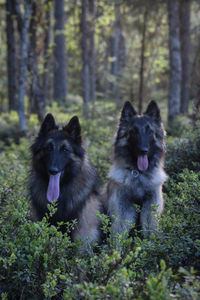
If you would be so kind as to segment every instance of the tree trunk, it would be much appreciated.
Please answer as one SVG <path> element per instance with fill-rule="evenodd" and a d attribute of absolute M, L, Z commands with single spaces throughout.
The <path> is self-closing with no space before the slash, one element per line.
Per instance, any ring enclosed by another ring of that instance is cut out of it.
<path fill-rule="evenodd" d="M 89 16 L 90 16 L 88 24 L 89 30 L 89 70 L 90 94 L 89 99 L 90 97 L 90 101 L 94 101 L 96 97 L 95 95 L 96 87 L 96 83 L 95 64 L 95 21 L 95 0 L 88 0 L 89 10 Z"/>
<path fill-rule="evenodd" d="M 181 55 L 179 35 L 180 31 L 179 30 L 179 0 L 168 0 L 168 10 L 169 32 L 169 52 L 170 60 L 169 89 L 168 112 L 168 123 L 170 124 L 176 117 L 180 112 L 180 107 L 181 85 L 181 78 L 182 74 L 181 61 Z"/>
<path fill-rule="evenodd" d="M 181 0 L 180 5 L 180 27 L 181 49 L 182 71 L 181 93 L 181 104 L 180 109 L 181 113 L 185 114 L 188 113 L 188 107 L 190 95 L 189 93 L 190 87 L 190 61 L 189 57 L 190 51 L 190 0 Z"/>
<path fill-rule="evenodd" d="M 145 48 L 146 36 L 147 18 L 148 11 L 146 5 L 143 19 L 142 37 L 141 50 L 140 67 L 140 71 L 139 76 L 140 80 L 139 87 L 139 91 L 138 100 L 139 98 L 138 110 L 139 114 L 141 114 L 143 109 L 143 99 L 144 81 L 144 70 L 145 52 Z"/>
<path fill-rule="evenodd" d="M 113 96 L 116 95 L 117 85 L 117 81 L 118 71 L 118 50 L 119 40 L 120 32 L 119 28 L 117 28 L 115 27 L 114 33 L 110 40 L 111 42 L 111 48 L 110 46 L 111 54 L 111 59 L 112 57 L 111 66 L 111 74 L 113 77 L 114 82 L 112 82 L 111 87 Z"/>
<path fill-rule="evenodd" d="M 90 98 L 89 81 L 89 72 L 88 49 L 87 40 L 88 36 L 87 27 L 87 0 L 82 0 L 81 3 L 82 3 L 81 12 L 81 29 L 82 35 L 81 39 L 82 57 L 82 65 L 83 63 L 82 72 L 82 86 L 83 94 L 84 108 L 84 112 L 85 116 L 87 116 L 88 110 L 88 103 Z"/>
<path fill-rule="evenodd" d="M 45 104 L 47 104 L 49 96 L 48 86 L 49 78 L 49 70 L 50 66 L 49 62 L 50 58 L 49 52 L 50 42 L 51 24 L 50 11 L 50 6 L 48 5 L 49 1 L 50 0 L 46 0 L 46 4 L 45 23 L 45 29 L 44 48 L 44 66 L 43 64 L 44 69 L 42 86 L 43 90 L 43 95 Z"/>
<path fill-rule="evenodd" d="M 112 59 L 111 64 L 111 75 L 113 76 L 113 80 L 111 84 L 111 96 L 118 100 L 117 97 L 118 99 L 118 86 L 117 82 L 119 69 L 118 62 L 119 54 L 118 56 L 119 44 L 119 39 L 121 31 L 121 27 L 119 15 L 119 7 L 116 2 L 117 1 L 114 1 L 115 7 L 115 20 L 113 24 L 113 35 L 111 36 L 110 43 L 110 48 L 111 52 L 110 55 Z"/>
<path fill-rule="evenodd" d="M 28 65 L 30 73 L 30 83 L 31 81 L 30 89 L 31 93 L 29 97 L 33 99 L 33 103 L 32 108 L 34 108 L 38 116 L 38 118 L 41 122 L 44 118 L 45 114 L 45 103 L 43 93 L 40 82 L 40 77 L 38 73 L 37 62 L 37 55 L 36 51 L 37 45 L 36 31 L 37 25 L 37 18 L 36 20 L 37 14 L 36 16 L 37 12 L 36 2 L 33 2 L 32 12 L 32 16 L 30 26 L 30 34 L 29 55 L 29 63 Z"/>
<path fill-rule="evenodd" d="M 111 84 L 111 89 L 112 97 L 114 97 L 116 101 L 117 106 L 121 106 L 120 99 L 121 101 L 121 95 L 119 89 L 120 80 L 121 72 L 125 65 L 125 58 L 126 54 L 125 41 L 122 31 L 122 28 L 120 20 L 120 12 L 119 5 L 116 0 L 115 3 L 115 21 L 113 25 L 113 31 L 114 33 L 110 40 L 110 49 L 111 51 L 110 56 L 112 57 L 111 68 L 111 74 L 113 77 L 113 81 Z"/>
<path fill-rule="evenodd" d="M 126 55 L 126 43 L 124 35 L 123 34 L 121 29 L 120 31 L 118 47 L 118 72 L 119 72 L 125 67 Z"/>
<path fill-rule="evenodd" d="M 24 15 L 23 19 L 19 9 L 20 7 L 18 1 L 16 1 L 16 10 L 18 13 L 18 22 L 20 33 L 21 41 L 20 56 L 19 77 L 19 83 L 18 104 L 18 109 L 17 109 L 19 117 L 19 122 L 20 130 L 23 132 L 27 131 L 26 130 L 26 122 L 24 106 L 25 87 L 27 72 L 27 64 L 28 48 L 28 44 L 29 40 L 28 33 L 30 22 L 31 13 L 32 7 L 32 0 L 27 0 L 24 8 Z"/>
<path fill-rule="evenodd" d="M 7 45 L 7 64 L 8 84 L 8 93 L 9 111 L 12 110 L 16 110 L 17 107 L 16 102 L 16 57 L 15 42 L 14 25 L 14 21 L 13 17 L 14 13 L 14 4 L 12 0 L 7 0 L 6 3 L 6 10 L 7 14 L 6 17 Z"/>
<path fill-rule="evenodd" d="M 54 43 L 55 41 L 54 52 L 54 64 L 55 62 L 54 69 L 54 99 L 59 102 L 62 102 L 66 100 L 67 92 L 67 59 L 66 50 L 65 29 L 65 16 L 64 7 L 65 1 L 63 0 L 55 0 L 54 3 L 54 8 L 55 24 L 54 28 L 55 34 Z"/>

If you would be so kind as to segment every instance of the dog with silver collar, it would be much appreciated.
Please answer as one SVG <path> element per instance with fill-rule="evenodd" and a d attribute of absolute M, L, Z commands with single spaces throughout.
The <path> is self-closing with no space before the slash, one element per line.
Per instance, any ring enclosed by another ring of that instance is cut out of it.
<path fill-rule="evenodd" d="M 136 111 L 130 102 L 126 102 L 122 110 L 118 129 L 114 145 L 114 162 L 110 169 L 108 177 L 108 181 L 105 186 L 103 192 L 103 200 L 109 216 L 111 217 L 111 230 L 113 235 L 120 234 L 125 232 L 129 233 L 130 230 L 139 218 L 142 229 L 145 237 L 150 232 L 156 230 L 156 217 L 162 214 L 164 203 L 162 192 L 162 184 L 166 181 L 167 176 L 164 170 L 165 144 L 165 131 L 161 120 L 160 111 L 155 101 L 151 101 L 143 115 L 138 115 Z M 137 204 L 141 208 L 138 214 Z"/>

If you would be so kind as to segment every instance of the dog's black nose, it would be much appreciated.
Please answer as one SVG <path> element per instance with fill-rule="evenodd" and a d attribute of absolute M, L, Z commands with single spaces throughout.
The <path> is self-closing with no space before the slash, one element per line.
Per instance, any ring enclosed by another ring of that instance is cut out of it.
<path fill-rule="evenodd" d="M 49 173 L 52 175 L 56 175 L 59 171 L 60 170 L 56 167 L 53 167 L 49 168 Z"/>
<path fill-rule="evenodd" d="M 147 154 L 148 152 L 148 147 L 142 147 L 141 146 L 140 151 L 142 154 Z"/>

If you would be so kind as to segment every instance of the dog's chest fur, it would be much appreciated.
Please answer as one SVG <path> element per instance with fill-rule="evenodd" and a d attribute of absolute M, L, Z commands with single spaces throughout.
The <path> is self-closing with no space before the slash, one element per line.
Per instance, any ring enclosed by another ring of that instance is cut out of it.
<path fill-rule="evenodd" d="M 113 165 L 110 170 L 109 175 L 109 179 L 115 182 L 120 185 L 122 189 L 127 189 L 128 192 L 132 194 L 133 198 L 133 199 L 137 199 L 139 202 L 144 199 L 145 195 L 152 192 L 157 188 L 158 188 L 166 181 L 167 177 L 167 176 L 162 168 L 163 167 L 158 167 L 154 168 L 154 170 L 149 173 L 148 172 L 142 173 L 138 172 L 137 170 L 133 170 L 120 167 L 116 165 Z"/>

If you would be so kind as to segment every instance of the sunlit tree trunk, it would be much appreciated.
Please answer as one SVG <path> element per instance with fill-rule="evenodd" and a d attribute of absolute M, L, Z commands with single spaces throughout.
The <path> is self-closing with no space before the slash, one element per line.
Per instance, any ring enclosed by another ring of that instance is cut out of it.
<path fill-rule="evenodd" d="M 54 0 L 54 11 L 55 21 L 54 32 L 55 36 L 54 43 L 55 43 L 54 50 L 54 99 L 59 102 L 61 102 L 65 101 L 67 94 L 67 59 L 66 50 L 65 27 L 65 16 L 64 7 L 65 1 L 63 0 Z"/>
<path fill-rule="evenodd" d="M 168 0 L 168 10 L 169 32 L 169 49 L 170 63 L 169 86 L 168 112 L 168 123 L 170 124 L 176 117 L 180 112 L 180 107 L 181 85 L 181 78 L 182 74 L 181 61 L 180 35 L 179 24 L 179 0 Z"/>
<path fill-rule="evenodd" d="M 190 95 L 189 89 L 190 91 L 190 5 L 191 1 L 189 0 L 181 0 L 180 5 L 180 27 L 181 49 L 182 71 L 181 93 L 181 105 L 180 107 L 181 113 L 185 114 L 188 113 L 188 107 Z"/>
<path fill-rule="evenodd" d="M 16 60 L 15 37 L 14 30 L 15 32 L 14 25 L 14 17 L 13 19 L 14 13 L 14 4 L 12 0 L 7 0 L 6 3 L 6 21 L 7 41 L 7 64 L 8 84 L 8 94 L 9 110 L 16 110 L 17 107 L 16 102 L 16 91 L 17 93 L 16 84 Z"/>

